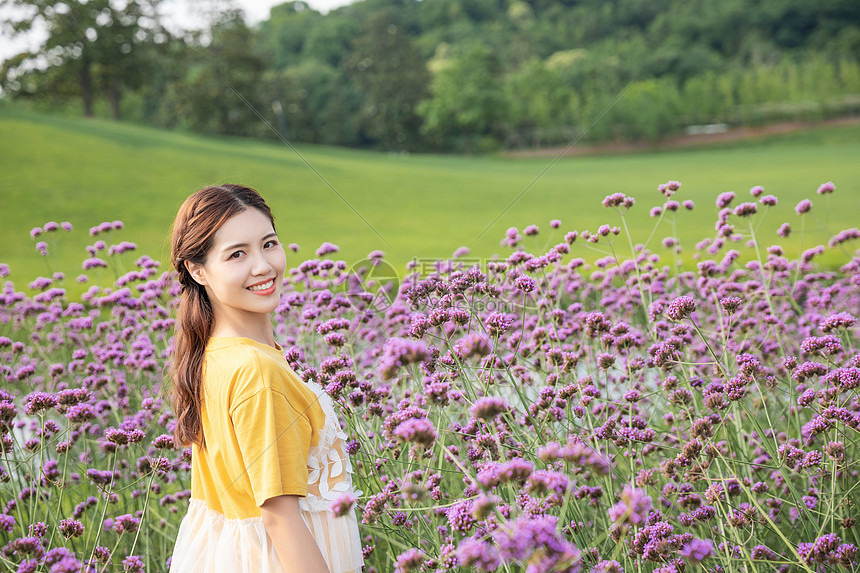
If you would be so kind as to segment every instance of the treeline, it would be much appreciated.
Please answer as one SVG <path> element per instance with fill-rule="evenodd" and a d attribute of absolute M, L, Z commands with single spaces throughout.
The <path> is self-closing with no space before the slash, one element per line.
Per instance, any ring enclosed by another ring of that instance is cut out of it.
<path fill-rule="evenodd" d="M 87 115 L 100 113 L 152 125 L 200 132 L 274 138 L 276 132 L 289 140 L 390 150 L 474 151 L 562 144 L 578 137 L 590 142 L 652 140 L 707 124 L 754 125 L 787 120 L 812 120 L 860 113 L 860 2 L 845 0 L 363 0 L 323 15 L 299 1 L 280 4 L 260 26 L 248 27 L 240 10 L 221 11 L 204 32 L 171 34 L 160 23 L 158 0 L 127 0 L 119 10 L 111 0 L 13 0 L 36 14 L 6 24 L 19 31 L 40 20 L 49 29 L 49 39 L 39 54 L 23 54 L 4 63 L 0 77 L 5 95 L 51 106 L 80 106 Z"/>

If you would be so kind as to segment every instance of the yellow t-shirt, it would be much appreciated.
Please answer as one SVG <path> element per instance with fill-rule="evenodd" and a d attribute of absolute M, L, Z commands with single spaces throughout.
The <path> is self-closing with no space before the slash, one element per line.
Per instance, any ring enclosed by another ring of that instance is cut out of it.
<path fill-rule="evenodd" d="M 211 337 L 207 346 L 203 371 L 202 429 L 206 442 L 206 450 L 192 445 L 192 475 L 191 498 L 205 501 L 208 508 L 219 512 L 229 519 L 261 517 L 260 505 L 271 497 L 289 494 L 306 496 L 308 492 L 308 460 L 310 448 L 319 442 L 319 431 L 325 423 L 325 415 L 316 395 L 287 364 L 280 347 L 276 348 L 243 337 Z"/>

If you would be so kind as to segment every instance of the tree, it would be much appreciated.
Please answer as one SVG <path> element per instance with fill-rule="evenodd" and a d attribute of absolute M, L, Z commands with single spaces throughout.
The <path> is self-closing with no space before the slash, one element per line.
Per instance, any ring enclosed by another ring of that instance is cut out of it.
<path fill-rule="evenodd" d="M 140 22 L 145 15 L 142 4 L 138 2 L 128 2 L 122 10 L 110 7 L 99 34 L 103 41 L 95 42 L 96 58 L 96 69 L 95 78 L 98 91 L 107 95 L 114 119 L 121 119 L 121 101 L 124 88 L 137 89 L 142 85 L 147 74 L 148 64 L 155 64 L 144 55 L 151 40 L 150 34 L 141 27 Z"/>
<path fill-rule="evenodd" d="M 505 77 L 505 91 L 508 102 L 507 120 L 512 127 L 519 128 L 539 127 L 544 128 L 558 125 L 561 120 L 569 122 L 573 119 L 566 116 L 569 111 L 570 101 L 577 93 L 564 84 L 560 73 L 548 67 L 541 60 L 531 60 L 514 72 Z"/>
<path fill-rule="evenodd" d="M 309 33 L 324 20 L 321 14 L 315 11 L 305 2 L 299 0 L 287 2 L 274 6 L 271 10 L 269 19 L 261 23 L 257 36 L 259 45 L 269 61 L 272 68 L 280 69 L 297 63 Z"/>
<path fill-rule="evenodd" d="M 210 45 L 198 47 L 186 74 L 177 87 L 177 97 L 180 107 L 179 112 L 193 130 L 228 135 L 248 135 L 265 133 L 267 129 L 260 121 L 254 110 L 264 114 L 270 108 L 272 102 L 261 102 L 258 93 L 264 67 L 262 60 L 252 50 L 253 33 L 246 24 L 241 10 L 228 10 L 221 15 L 221 19 L 212 26 Z"/>
<path fill-rule="evenodd" d="M 414 149 L 419 142 L 421 119 L 416 110 L 418 103 L 427 96 L 429 77 L 424 61 L 397 23 L 383 11 L 372 15 L 366 25 L 365 33 L 354 42 L 353 52 L 347 63 L 347 68 L 356 88 L 365 96 L 361 112 L 361 124 L 368 137 L 386 149 Z"/>
<path fill-rule="evenodd" d="M 323 18 L 307 32 L 307 36 L 301 55 L 302 59 L 315 60 L 334 67 L 340 67 L 344 60 L 349 56 L 354 40 L 361 32 L 359 23 L 348 14 L 333 13 Z"/>
<path fill-rule="evenodd" d="M 419 105 L 418 111 L 425 121 L 425 132 L 443 139 L 453 136 L 462 137 L 464 150 L 471 151 L 474 136 L 494 136 L 506 114 L 506 102 L 502 90 L 500 63 L 492 52 L 480 46 L 474 46 L 462 56 L 443 63 L 432 84 L 432 97 Z"/>
<path fill-rule="evenodd" d="M 281 109 L 286 123 L 286 133 L 281 134 L 292 141 L 349 145 L 355 145 L 358 140 L 358 124 L 360 97 L 348 81 L 345 72 L 316 62 L 309 61 L 280 70 L 267 72 L 264 77 L 262 94 L 266 101 L 272 102 Z"/>
<path fill-rule="evenodd" d="M 82 101 L 84 116 L 93 116 L 93 103 L 97 92 L 107 92 L 114 118 L 120 118 L 120 103 L 123 86 L 138 87 L 146 73 L 141 58 L 142 46 L 158 35 L 165 36 L 158 23 L 158 0 L 128 0 L 121 6 L 112 4 L 111 0 L 2 0 L 1 6 L 14 8 L 18 16 L 7 19 L 2 24 L 14 34 L 27 33 L 40 25 L 48 34 L 44 44 L 35 52 L 24 52 L 5 64 L 1 80 L 4 88 L 13 94 L 36 96 L 41 94 L 23 91 L 22 79 L 29 73 L 41 73 L 40 65 L 61 72 L 57 74 L 41 74 L 51 82 L 40 86 L 42 92 L 49 93 L 58 87 L 56 83 L 70 77 L 76 78 L 78 93 Z M 140 24 L 145 20 L 150 23 L 147 29 Z"/>

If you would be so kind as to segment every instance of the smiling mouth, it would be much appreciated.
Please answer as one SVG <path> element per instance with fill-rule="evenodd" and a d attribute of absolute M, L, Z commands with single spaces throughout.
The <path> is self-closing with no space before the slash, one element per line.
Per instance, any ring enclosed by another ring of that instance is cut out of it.
<path fill-rule="evenodd" d="M 253 286 L 247 287 L 248 290 L 255 291 L 261 291 L 266 290 L 274 286 L 274 279 L 270 279 L 267 281 Z"/>

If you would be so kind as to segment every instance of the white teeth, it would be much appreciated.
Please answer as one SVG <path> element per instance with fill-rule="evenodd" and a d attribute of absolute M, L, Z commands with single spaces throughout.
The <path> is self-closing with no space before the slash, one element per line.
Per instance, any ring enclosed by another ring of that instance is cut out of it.
<path fill-rule="evenodd" d="M 248 290 L 256 291 L 265 290 L 272 287 L 274 284 L 274 279 L 272 279 L 267 282 L 260 285 L 252 286 L 253 287 L 248 287 Z"/>

